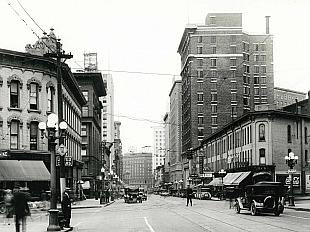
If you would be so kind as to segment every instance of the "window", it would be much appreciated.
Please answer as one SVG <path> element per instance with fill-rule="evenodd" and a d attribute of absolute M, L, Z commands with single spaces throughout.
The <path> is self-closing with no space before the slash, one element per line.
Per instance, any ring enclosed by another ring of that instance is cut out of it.
<path fill-rule="evenodd" d="M 255 54 L 254 56 L 254 60 L 255 62 L 259 61 L 259 55 Z"/>
<path fill-rule="evenodd" d="M 254 88 L 254 95 L 259 95 L 260 91 L 259 90 L 261 89 L 257 88 Z"/>
<path fill-rule="evenodd" d="M 260 124 L 259 127 L 259 141 L 265 141 L 265 125 L 264 124 Z"/>
<path fill-rule="evenodd" d="M 231 43 L 232 42 L 236 42 L 236 35 L 231 35 L 230 38 Z"/>
<path fill-rule="evenodd" d="M 266 51 L 266 44 L 260 44 L 261 50 L 262 51 Z"/>
<path fill-rule="evenodd" d="M 214 46 L 212 47 L 211 48 L 211 54 L 216 54 L 216 47 Z"/>
<path fill-rule="evenodd" d="M 203 66 L 203 59 L 199 59 L 197 60 L 198 62 L 198 66 Z"/>
<path fill-rule="evenodd" d="M 198 116 L 198 125 L 203 125 L 204 121 L 203 123 L 204 119 L 203 121 L 203 116 Z"/>
<path fill-rule="evenodd" d="M 20 83 L 17 81 L 11 81 L 10 90 L 10 107 L 14 108 L 18 108 L 19 106 L 19 87 Z"/>
<path fill-rule="evenodd" d="M 202 54 L 202 47 L 197 47 L 197 52 L 198 54 Z"/>
<path fill-rule="evenodd" d="M 261 61 L 266 61 L 266 55 L 261 55 L 260 59 L 261 57 Z"/>
<path fill-rule="evenodd" d="M 305 164 L 307 167 L 309 162 L 308 157 L 308 150 L 305 150 Z"/>
<path fill-rule="evenodd" d="M 30 150 L 38 150 L 38 122 L 31 122 L 30 125 Z"/>
<path fill-rule="evenodd" d="M 82 93 L 87 102 L 88 102 L 88 91 L 82 91 Z"/>
<path fill-rule="evenodd" d="M 236 59 L 230 59 L 230 66 L 235 67 L 236 67 Z"/>
<path fill-rule="evenodd" d="M 212 44 L 216 43 L 216 36 L 211 36 L 211 43 L 214 43 Z"/>
<path fill-rule="evenodd" d="M 305 140 L 305 144 L 308 144 L 308 138 L 307 127 L 304 128 L 304 132 L 305 136 L 304 134 Z"/>
<path fill-rule="evenodd" d="M 211 67 L 216 67 L 216 59 L 211 59 Z"/>
<path fill-rule="evenodd" d="M 211 25 L 215 25 L 216 23 L 216 17 L 210 17 L 210 23 Z"/>
<path fill-rule="evenodd" d="M 197 93 L 197 100 L 199 101 L 203 101 L 203 93 Z"/>
<path fill-rule="evenodd" d="M 254 84 L 259 84 L 259 77 L 258 76 L 254 76 Z"/>
<path fill-rule="evenodd" d="M 81 136 L 87 136 L 87 126 L 84 124 L 82 124 L 81 127 Z"/>
<path fill-rule="evenodd" d="M 231 54 L 236 54 L 237 52 L 236 46 L 230 46 L 230 50 Z"/>
<path fill-rule="evenodd" d="M 83 106 L 82 109 L 82 116 L 84 117 L 88 117 L 89 115 L 88 116 L 89 111 L 88 110 L 88 106 Z"/>
<path fill-rule="evenodd" d="M 198 43 L 202 43 L 202 36 L 198 36 Z"/>
<path fill-rule="evenodd" d="M 19 145 L 19 136 L 18 138 L 19 130 L 19 121 L 15 120 L 13 120 L 11 121 L 10 130 L 10 147 L 11 149 L 15 149 L 15 150 L 19 148 L 18 143 Z"/>
<path fill-rule="evenodd" d="M 203 113 L 203 105 L 197 105 L 197 109 L 198 113 Z"/>
<path fill-rule="evenodd" d="M 288 125 L 287 128 L 287 142 L 290 143 L 292 142 L 292 136 L 291 129 L 291 125 Z"/>
<path fill-rule="evenodd" d="M 37 110 L 38 108 L 38 84 L 34 83 L 31 83 L 30 86 L 30 94 L 29 98 L 30 97 L 29 101 L 30 105 L 30 109 L 32 109 Z"/>
<path fill-rule="evenodd" d="M 217 112 L 217 105 L 211 105 L 211 113 L 216 114 Z"/>
<path fill-rule="evenodd" d="M 266 77 L 262 76 L 260 79 L 260 83 L 262 84 L 266 84 Z"/>
<path fill-rule="evenodd" d="M 54 112 L 54 101 L 55 89 L 53 87 L 49 87 L 48 89 L 47 96 L 47 111 L 50 112 Z"/>
<path fill-rule="evenodd" d="M 216 102 L 217 100 L 217 92 L 211 92 L 211 101 L 215 102 L 214 101 Z"/>
<path fill-rule="evenodd" d="M 247 98 L 243 98 L 243 102 L 244 106 L 248 106 L 249 104 L 249 99 Z"/>
<path fill-rule="evenodd" d="M 259 73 L 259 66 L 254 66 L 254 73 L 257 74 Z"/>
<path fill-rule="evenodd" d="M 236 92 L 232 92 L 231 95 L 231 101 L 237 101 L 237 96 Z"/>
<path fill-rule="evenodd" d="M 203 78 L 203 70 L 197 70 L 197 77 L 199 78 Z"/>
<path fill-rule="evenodd" d="M 259 44 L 254 44 L 254 49 L 255 51 L 259 51 Z"/>
<path fill-rule="evenodd" d="M 237 116 L 237 110 L 236 106 L 232 106 L 231 109 L 231 117 L 233 118 Z"/>
<path fill-rule="evenodd" d="M 260 149 L 259 150 L 259 161 L 260 165 L 265 165 L 266 163 L 266 157 L 265 150 L 266 149 L 262 148 Z"/>
<path fill-rule="evenodd" d="M 217 117 L 211 117 L 211 124 L 213 125 L 217 125 Z"/>
<path fill-rule="evenodd" d="M 266 66 L 261 66 L 261 73 L 266 74 Z"/>
<path fill-rule="evenodd" d="M 265 88 L 261 88 L 261 95 L 266 96 L 267 94 L 267 89 Z"/>

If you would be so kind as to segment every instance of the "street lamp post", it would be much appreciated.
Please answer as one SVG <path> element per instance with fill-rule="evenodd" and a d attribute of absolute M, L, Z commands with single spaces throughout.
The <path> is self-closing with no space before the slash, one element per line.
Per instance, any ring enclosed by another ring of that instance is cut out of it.
<path fill-rule="evenodd" d="M 223 196 L 224 194 L 224 186 L 223 179 L 226 174 L 226 171 L 223 169 L 221 169 L 218 173 L 221 178 L 222 182 L 222 191 L 221 195 Z"/>
<path fill-rule="evenodd" d="M 65 133 L 67 128 L 67 124 L 64 120 L 58 124 L 58 115 L 51 113 L 53 114 L 48 115 L 47 122 L 40 122 L 38 126 L 41 131 L 41 136 L 43 140 L 44 135 L 48 140 L 50 148 L 51 156 L 51 161 L 50 165 L 51 177 L 50 185 L 51 191 L 50 205 L 49 216 L 49 225 L 46 231 L 60 231 L 60 227 L 58 221 L 57 199 L 56 182 L 57 184 L 56 175 L 56 153 L 55 149 L 56 145 L 56 140 L 65 136 Z M 58 135 L 56 133 L 58 129 Z M 59 131 L 58 128 L 59 126 Z"/>
<path fill-rule="evenodd" d="M 104 190 L 105 192 L 105 168 L 103 167 L 102 166 L 101 171 L 102 185 L 100 197 L 100 204 L 103 204 L 105 201 L 104 194 L 105 194 Z"/>
<path fill-rule="evenodd" d="M 286 163 L 289 167 L 291 169 L 287 171 L 290 173 L 290 185 L 289 202 L 289 206 L 295 206 L 294 201 L 293 184 L 293 173 L 297 171 L 293 169 L 295 165 L 296 163 L 297 165 L 298 156 L 295 156 L 293 152 L 291 152 L 287 155 L 289 156 L 285 156 Z"/>

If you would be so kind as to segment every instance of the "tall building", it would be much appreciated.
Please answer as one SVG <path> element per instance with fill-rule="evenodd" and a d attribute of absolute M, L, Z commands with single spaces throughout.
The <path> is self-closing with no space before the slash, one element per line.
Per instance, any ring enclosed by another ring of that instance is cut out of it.
<path fill-rule="evenodd" d="M 192 148 L 197 147 L 204 138 L 212 134 L 223 126 L 244 113 L 253 110 L 257 104 L 267 104 L 272 105 L 274 100 L 273 93 L 274 84 L 273 69 L 273 37 L 269 33 L 269 17 L 266 17 L 266 34 L 256 35 L 252 35 L 243 31 L 242 26 L 242 13 L 211 13 L 207 15 L 204 25 L 187 25 L 185 29 L 178 48 L 178 52 L 181 57 L 182 95 L 182 152 L 185 152 Z"/>
<path fill-rule="evenodd" d="M 152 153 L 125 153 L 123 157 L 123 169 L 124 177 L 123 179 L 126 185 L 127 184 L 132 186 L 139 187 L 150 188 L 152 185 Z"/>
<path fill-rule="evenodd" d="M 112 169 L 121 180 L 123 177 L 123 163 L 122 146 L 120 133 L 121 129 L 120 131 L 121 122 L 117 121 L 115 121 L 114 124 L 115 137 L 114 141 L 114 145 L 115 157 L 113 166 L 114 168 Z"/>
<path fill-rule="evenodd" d="M 102 117 L 102 140 L 103 142 L 112 143 L 114 142 L 114 138 L 115 134 L 114 129 L 114 90 L 113 79 L 111 74 L 102 74 L 105 85 L 107 91 L 107 95 L 106 96 L 101 98 L 102 104 L 103 104 Z M 105 163 L 105 168 L 108 170 L 112 170 L 113 160 L 115 159 L 114 150 L 114 146 L 111 146 L 110 150 L 111 152 L 109 156 L 105 156 L 104 158 L 106 165 Z"/>
<path fill-rule="evenodd" d="M 170 168 L 170 181 L 173 183 L 179 182 L 182 178 L 182 171 L 181 148 L 181 121 L 182 111 L 181 86 L 181 82 L 182 81 L 178 80 L 173 83 L 173 85 L 169 94 L 170 100 L 170 109 L 169 116 L 170 114 L 169 127 L 169 144 L 168 148 Z"/>
<path fill-rule="evenodd" d="M 153 164 L 152 169 L 155 170 L 156 168 L 157 167 L 163 165 L 166 153 L 165 136 L 165 128 L 162 126 L 155 126 L 157 127 L 153 127 Z"/>
<path fill-rule="evenodd" d="M 276 87 L 274 87 L 274 103 L 276 108 L 279 109 L 284 107 L 295 103 L 297 99 L 298 103 L 299 102 L 306 99 L 307 98 L 307 94 L 302 92 L 292 90 Z"/>
<path fill-rule="evenodd" d="M 101 73 L 99 72 L 81 72 L 77 73 L 73 73 L 78 83 L 83 95 L 87 102 L 82 108 L 82 122 L 81 127 L 82 145 L 81 156 L 82 154 L 83 167 L 82 178 L 84 182 L 90 182 L 84 185 L 85 195 L 87 190 L 89 196 L 93 196 L 94 192 L 97 191 L 99 185 L 97 177 L 100 175 L 100 171 L 103 165 L 102 159 L 101 148 L 101 111 L 103 107 L 101 101 L 99 101 L 99 97 L 102 97 L 106 95 L 106 91 L 104 85 Z M 89 186 L 89 189 L 85 190 L 85 186 Z"/>

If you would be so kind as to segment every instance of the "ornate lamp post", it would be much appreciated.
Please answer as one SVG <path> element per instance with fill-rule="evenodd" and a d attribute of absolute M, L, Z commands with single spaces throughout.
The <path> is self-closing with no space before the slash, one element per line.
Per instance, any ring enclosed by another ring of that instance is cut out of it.
<path fill-rule="evenodd" d="M 103 166 L 101 169 L 101 173 L 102 185 L 100 197 L 100 204 L 103 204 L 105 201 L 104 195 L 105 193 L 104 194 L 105 188 L 105 169 Z"/>
<path fill-rule="evenodd" d="M 293 169 L 298 160 L 298 156 L 295 156 L 293 152 L 291 152 L 287 155 L 289 156 L 285 156 L 286 164 L 289 166 L 290 170 L 288 170 L 288 173 L 290 173 L 290 185 L 289 202 L 289 206 L 295 206 L 294 202 L 293 185 L 293 173 L 297 171 Z"/>
<path fill-rule="evenodd" d="M 222 182 L 222 191 L 221 195 L 223 196 L 224 192 L 224 188 L 223 179 L 226 174 L 226 171 L 223 169 L 221 169 L 218 173 L 218 174 L 221 178 Z"/>
<path fill-rule="evenodd" d="M 41 131 L 41 136 L 43 140 L 44 136 L 48 139 L 51 155 L 51 161 L 50 165 L 51 175 L 51 196 L 50 200 L 49 221 L 49 225 L 46 231 L 60 231 L 58 220 L 57 200 L 56 181 L 56 154 L 55 150 L 56 144 L 56 140 L 62 137 L 65 137 L 65 133 L 67 128 L 67 122 L 63 121 L 58 124 L 58 115 L 52 113 L 52 114 L 48 115 L 47 122 L 40 122 L 38 126 Z M 57 132 L 58 130 L 58 136 Z M 59 126 L 59 131 L 58 129 Z"/>

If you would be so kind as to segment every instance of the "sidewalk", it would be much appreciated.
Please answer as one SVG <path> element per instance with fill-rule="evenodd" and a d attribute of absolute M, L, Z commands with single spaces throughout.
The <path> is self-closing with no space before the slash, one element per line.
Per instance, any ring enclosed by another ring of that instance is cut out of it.
<path fill-rule="evenodd" d="M 295 196 L 294 202 L 295 204 L 295 206 L 288 206 L 288 202 L 285 207 L 285 208 L 289 209 L 293 209 L 297 211 L 309 211 L 310 213 L 310 196 Z"/>
<path fill-rule="evenodd" d="M 31 217 L 27 217 L 27 232 L 46 232 L 49 222 L 49 216 L 47 212 L 46 213 L 40 209 L 31 209 L 32 215 Z M 109 205 L 114 203 L 114 201 L 108 202 L 110 203 L 100 205 L 100 204 L 99 200 L 91 199 L 86 199 L 88 200 L 79 201 L 72 205 L 72 210 L 86 208 L 98 208 L 105 207 Z M 1 217 L 0 230 L 2 232 L 14 232 L 15 230 L 15 226 L 14 219 L 11 220 L 11 224 L 10 225 L 4 224 L 3 220 Z M 61 232 L 66 232 L 71 230 L 69 229 L 63 229 L 65 230 L 61 230 Z M 60 205 L 57 205 L 58 208 L 60 208 Z M 74 227 L 72 231 L 75 231 Z"/>

